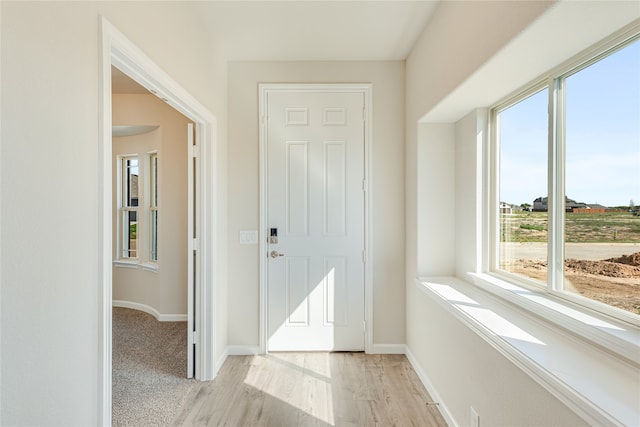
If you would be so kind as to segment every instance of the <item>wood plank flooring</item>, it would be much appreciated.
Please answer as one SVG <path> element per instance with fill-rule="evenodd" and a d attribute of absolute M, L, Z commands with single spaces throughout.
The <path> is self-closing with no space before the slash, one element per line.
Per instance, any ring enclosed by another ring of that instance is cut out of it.
<path fill-rule="evenodd" d="M 214 381 L 201 383 L 192 393 L 181 413 L 174 421 L 175 426 L 415 426 L 425 427 L 446 425 L 436 406 L 426 404 L 432 400 L 404 355 L 366 355 L 362 353 L 272 353 L 261 356 L 232 356 L 228 358 Z"/>

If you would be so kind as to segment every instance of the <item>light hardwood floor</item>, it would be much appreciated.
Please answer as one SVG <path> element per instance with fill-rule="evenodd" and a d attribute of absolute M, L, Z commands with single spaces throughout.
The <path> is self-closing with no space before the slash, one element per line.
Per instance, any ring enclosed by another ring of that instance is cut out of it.
<path fill-rule="evenodd" d="M 193 391 L 182 412 L 174 421 L 174 425 L 248 426 L 447 426 L 435 405 L 427 405 L 432 400 L 404 355 L 366 355 L 362 353 L 272 353 L 264 356 L 232 356 L 228 358 L 214 381 L 203 383 Z"/>

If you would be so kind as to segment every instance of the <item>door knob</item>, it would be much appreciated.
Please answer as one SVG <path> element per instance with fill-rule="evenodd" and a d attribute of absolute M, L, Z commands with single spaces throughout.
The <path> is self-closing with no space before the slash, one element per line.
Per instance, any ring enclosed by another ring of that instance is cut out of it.
<path fill-rule="evenodd" d="M 275 250 L 272 250 L 270 253 L 271 258 L 275 258 L 279 257 L 284 256 L 284 254 L 279 252 Z"/>

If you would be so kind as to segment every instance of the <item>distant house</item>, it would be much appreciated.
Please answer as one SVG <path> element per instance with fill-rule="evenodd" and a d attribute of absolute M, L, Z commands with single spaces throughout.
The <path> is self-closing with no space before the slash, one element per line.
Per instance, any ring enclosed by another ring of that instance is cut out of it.
<path fill-rule="evenodd" d="M 565 196 L 565 212 L 575 212 L 576 209 L 580 210 L 589 209 L 591 208 L 585 203 L 576 201 Z M 533 205 L 532 211 L 537 212 L 544 212 L 548 211 L 548 197 L 540 197 L 534 200 Z M 598 204 L 593 206 L 599 206 Z"/>
<path fill-rule="evenodd" d="M 610 209 L 605 206 L 598 204 L 590 204 L 585 208 L 573 208 L 573 213 L 598 214 L 607 212 Z"/>
<path fill-rule="evenodd" d="M 604 212 L 610 209 L 609 207 L 603 205 L 597 204 L 589 204 L 588 207 L 593 210 L 600 211 Z"/>
<path fill-rule="evenodd" d="M 533 201 L 533 205 L 532 210 L 534 212 L 546 212 L 548 209 L 548 197 L 539 197 Z"/>
<path fill-rule="evenodd" d="M 509 204 L 502 202 L 500 204 L 500 213 L 503 214 L 512 214 L 513 212 L 513 208 Z"/>

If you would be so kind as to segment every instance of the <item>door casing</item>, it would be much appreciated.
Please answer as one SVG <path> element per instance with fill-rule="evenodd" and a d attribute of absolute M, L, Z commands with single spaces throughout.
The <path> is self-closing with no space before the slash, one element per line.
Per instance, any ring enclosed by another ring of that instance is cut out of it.
<path fill-rule="evenodd" d="M 365 194 L 364 213 L 365 230 L 364 234 L 365 266 L 365 293 L 364 297 L 365 331 L 365 352 L 369 353 L 371 348 L 373 333 L 372 265 L 371 261 L 373 251 L 371 233 L 373 220 L 371 207 L 372 199 L 371 159 L 372 135 L 372 84 L 363 83 L 359 84 L 259 84 L 259 153 L 260 175 L 260 228 L 259 235 L 260 243 L 259 247 L 260 261 L 260 303 L 259 348 L 261 354 L 267 354 L 268 332 L 267 324 L 268 318 L 267 282 L 268 278 L 268 245 L 267 202 L 268 198 L 267 183 L 267 152 L 266 148 L 267 136 L 266 132 L 268 105 L 268 94 L 275 92 L 295 92 L 310 93 L 327 92 L 362 93 L 364 97 L 364 167 L 364 186 Z"/>
<path fill-rule="evenodd" d="M 99 18 L 100 33 L 99 48 L 100 52 L 99 109 L 99 188 L 99 240 L 98 254 L 99 344 L 98 415 L 97 425 L 111 425 L 112 397 L 112 272 L 112 137 L 111 66 L 113 65 L 195 123 L 199 147 L 200 168 L 196 177 L 196 197 L 199 202 L 196 207 L 199 224 L 197 238 L 197 277 L 201 278 L 195 285 L 195 316 L 197 348 L 195 375 L 200 380 L 214 379 L 218 366 L 215 360 L 215 303 L 217 296 L 215 233 L 217 229 L 216 200 L 217 180 L 214 167 L 216 148 L 216 118 L 202 105 L 152 61 L 109 22 L 103 16 Z"/>

